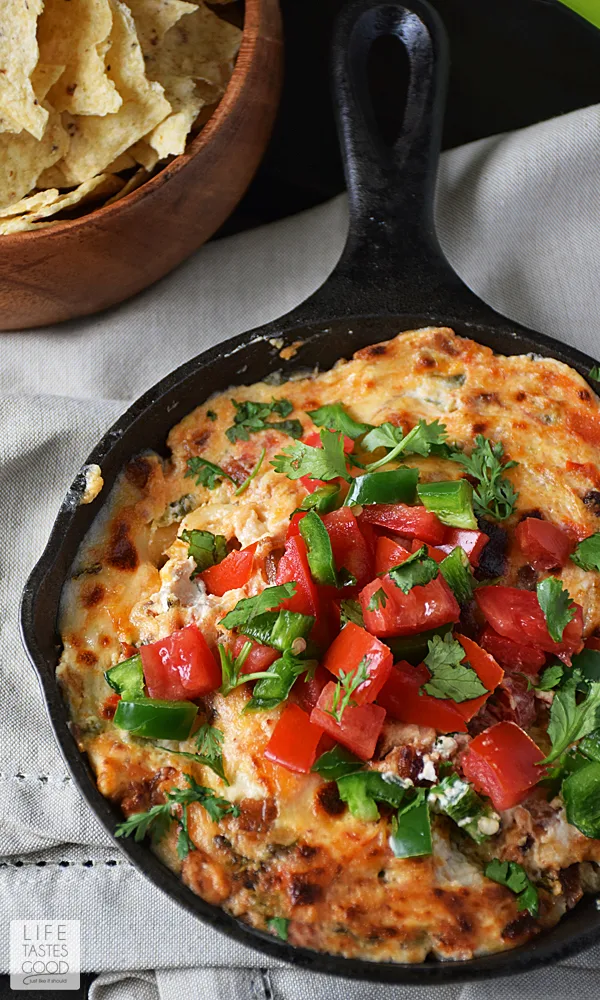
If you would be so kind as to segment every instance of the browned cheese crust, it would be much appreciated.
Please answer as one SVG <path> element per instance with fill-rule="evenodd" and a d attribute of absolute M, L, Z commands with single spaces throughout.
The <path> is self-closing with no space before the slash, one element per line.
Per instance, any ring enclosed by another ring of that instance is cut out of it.
<path fill-rule="evenodd" d="M 434 819 L 434 853 L 430 857 L 396 860 L 388 845 L 389 815 L 368 824 L 353 817 L 338 797 L 335 784 L 327 784 L 317 775 L 295 775 L 265 759 L 262 753 L 282 709 L 241 715 L 251 686 L 206 698 L 197 718 L 221 728 L 228 788 L 209 770 L 171 751 L 194 751 L 193 738 L 181 744 L 139 740 L 115 728 L 104 671 L 132 652 L 130 645 L 154 640 L 195 621 L 213 647 L 222 631 L 217 622 L 241 599 L 272 585 L 290 514 L 306 494 L 302 486 L 275 472 L 268 462 L 291 441 L 276 431 L 259 432 L 232 445 L 224 433 L 234 420 L 231 400 L 289 399 L 305 430 L 315 429 L 306 411 L 341 401 L 356 420 L 378 424 L 388 420 L 409 430 L 420 418 L 443 421 L 450 439 L 469 448 L 477 432 L 504 443 L 506 455 L 520 464 L 507 474 L 521 495 L 508 530 L 528 511 L 537 511 L 583 538 L 598 529 L 600 510 L 600 401 L 577 373 L 555 360 L 501 356 L 444 328 L 405 332 L 389 342 L 365 348 L 330 371 L 286 382 L 239 387 L 212 398 L 189 415 L 169 433 L 170 462 L 150 453 L 131 459 L 81 548 L 64 591 L 60 628 L 65 649 L 57 672 L 69 704 L 79 746 L 89 755 L 101 793 L 120 804 L 125 815 L 151 807 L 187 773 L 240 806 L 241 814 L 214 824 L 200 804 L 190 806 L 190 833 L 196 847 L 182 864 L 175 850 L 176 829 L 155 849 L 195 892 L 262 930 L 271 916 L 288 917 L 291 943 L 354 957 L 417 962 L 432 954 L 443 959 L 463 959 L 516 946 L 558 919 L 596 879 L 592 862 L 600 861 L 600 844 L 567 825 L 559 799 L 548 805 L 535 793 L 522 805 L 503 814 L 500 834 L 480 849 L 442 817 Z M 205 594 L 203 584 L 189 579 L 194 566 L 177 534 L 184 528 L 211 530 L 245 546 L 258 541 L 257 571 L 246 587 L 219 598 Z M 388 722 L 373 766 L 407 775 L 433 747 L 435 731 Z M 541 883 L 539 920 L 518 912 L 514 894 L 482 876 L 482 862 L 492 856 L 519 861 Z M 561 572 L 565 587 L 583 607 L 585 635 L 600 625 L 600 574 L 585 573 L 572 563 Z M 263 446 L 267 455 L 260 472 L 241 496 L 234 496 L 235 484 L 225 481 L 210 491 L 185 476 L 187 459 L 198 454 L 220 465 L 239 483 L 253 470 Z M 406 463 L 420 468 L 422 480 L 458 478 L 462 470 L 449 460 L 412 457 Z M 524 557 L 512 547 L 504 582 L 517 583 Z M 537 724 L 530 732 L 544 746 L 547 705 L 539 699 Z"/>

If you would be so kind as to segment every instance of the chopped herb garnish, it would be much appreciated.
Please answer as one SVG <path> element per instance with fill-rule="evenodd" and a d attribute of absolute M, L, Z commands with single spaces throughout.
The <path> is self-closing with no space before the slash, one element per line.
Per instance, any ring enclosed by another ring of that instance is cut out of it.
<path fill-rule="evenodd" d="M 571 556 L 572 561 L 578 566 L 584 570 L 588 571 L 595 570 L 600 571 L 600 532 L 596 532 L 579 543 Z"/>
<path fill-rule="evenodd" d="M 565 670 L 564 664 L 558 663 L 554 663 L 545 668 L 540 678 L 539 683 L 535 685 L 535 690 L 546 691 L 554 689 L 561 683 Z"/>
<path fill-rule="evenodd" d="M 484 873 L 486 877 L 501 885 L 505 886 L 517 895 L 517 907 L 519 911 L 526 910 L 535 918 L 539 911 L 539 902 L 538 891 L 531 882 L 522 866 L 515 862 L 494 859 L 486 865 Z"/>
<path fill-rule="evenodd" d="M 588 376 L 594 380 L 600 381 L 600 366 L 594 364 L 589 371 Z"/>
<path fill-rule="evenodd" d="M 211 490 L 215 489 L 224 478 L 234 483 L 236 481 L 219 466 L 199 456 L 191 457 L 187 462 L 187 470 L 184 478 L 193 477 L 197 486 L 203 486 Z"/>
<path fill-rule="evenodd" d="M 440 572 L 452 590 L 456 599 L 460 605 L 466 604 L 471 600 L 475 586 L 475 581 L 468 556 L 461 547 L 457 546 L 439 565 Z"/>
<path fill-rule="evenodd" d="M 305 673 L 310 675 L 314 673 L 318 664 L 316 660 L 304 659 L 289 650 L 285 650 L 281 657 L 274 661 L 254 689 L 252 697 L 243 711 L 262 710 L 269 710 L 279 704 L 287 698 L 297 677 Z"/>
<path fill-rule="evenodd" d="M 194 559 L 196 567 L 191 576 L 191 580 L 208 568 L 222 561 L 227 555 L 226 538 L 221 535 L 215 535 L 208 531 L 193 529 L 183 531 L 179 537 L 188 545 L 188 556 Z"/>
<path fill-rule="evenodd" d="M 234 495 L 238 496 L 245 492 L 248 487 L 259 471 L 266 454 L 266 449 L 262 448 L 258 461 L 253 470 L 239 487 L 235 491 Z"/>
<path fill-rule="evenodd" d="M 305 476 L 316 479 L 327 481 L 340 477 L 350 482 L 351 478 L 347 470 L 345 454 L 343 448 L 343 436 L 338 432 L 330 431 L 324 428 L 320 433 L 322 447 L 314 447 L 307 445 L 303 442 L 298 442 L 285 449 L 282 454 L 275 456 L 271 463 L 277 472 L 286 475 L 290 480 L 295 480 Z"/>
<path fill-rule="evenodd" d="M 403 562 L 389 570 L 388 574 L 395 585 L 401 589 L 404 594 L 408 594 L 413 587 L 426 585 L 437 577 L 439 572 L 438 564 L 427 553 L 426 546 L 422 546 Z"/>
<path fill-rule="evenodd" d="M 291 420 L 267 421 L 268 417 L 275 415 L 286 417 L 293 411 L 293 404 L 287 399 L 274 400 L 270 403 L 247 401 L 239 402 L 233 399 L 231 401 L 235 409 L 234 422 L 225 432 L 230 442 L 234 443 L 239 440 L 248 441 L 251 434 L 266 430 L 275 430 L 295 438 L 301 437 L 303 432 L 302 424 L 296 419 Z"/>
<path fill-rule="evenodd" d="M 217 416 L 216 412 L 210 409 L 206 411 L 206 417 L 213 422 L 217 420 Z"/>
<path fill-rule="evenodd" d="M 372 429 L 372 425 L 355 421 L 346 411 L 340 402 L 325 405 L 317 409 L 307 412 L 315 424 L 320 427 L 324 427 L 330 430 L 339 432 L 354 440 Z"/>
<path fill-rule="evenodd" d="M 381 607 L 385 608 L 388 598 L 383 588 L 379 588 L 371 597 L 367 606 L 367 611 L 376 611 Z"/>
<path fill-rule="evenodd" d="M 453 449 L 449 457 L 463 466 L 468 474 L 478 482 L 473 493 L 473 501 L 476 513 L 485 516 L 490 516 L 497 520 L 505 520 L 514 512 L 518 495 L 510 481 L 503 475 L 507 470 L 518 465 L 516 461 L 501 462 L 505 451 L 501 442 L 494 443 L 479 433 L 475 439 L 475 447 L 469 456 L 458 450 Z"/>
<path fill-rule="evenodd" d="M 447 435 L 445 426 L 436 420 L 429 424 L 422 419 L 405 436 L 402 429 L 390 423 L 385 423 L 375 428 L 367 434 L 363 440 L 362 445 L 367 451 L 373 451 L 380 447 L 389 448 L 388 454 L 379 460 L 367 466 L 367 470 L 371 472 L 395 459 L 401 454 L 416 454 L 426 457 L 431 453 L 433 446 L 438 446 L 443 444 Z"/>
<path fill-rule="evenodd" d="M 553 641 L 558 643 L 562 641 L 564 629 L 574 617 L 575 611 L 569 592 L 562 587 L 562 583 L 558 578 L 550 576 L 538 583 L 536 588 L 538 602 L 546 620 L 548 631 Z"/>
<path fill-rule="evenodd" d="M 439 699 L 450 699 L 456 702 L 466 701 L 489 693 L 470 664 L 464 662 L 465 652 L 461 644 L 448 633 L 445 637 L 435 636 L 428 643 L 429 651 L 424 661 L 431 674 L 431 678 L 423 686 L 427 693 Z"/>
<path fill-rule="evenodd" d="M 289 918 L 279 917 L 272 917 L 267 922 L 267 928 L 282 940 L 287 941 L 288 939 L 288 932 L 290 920 Z"/>
<path fill-rule="evenodd" d="M 187 805 L 198 802 L 205 808 L 213 821 L 218 822 L 227 815 L 239 816 L 239 807 L 225 799 L 217 796 L 213 789 L 198 785 L 191 775 L 183 774 L 189 788 L 174 788 L 166 793 L 167 802 L 156 806 L 145 812 L 134 813 L 116 827 L 115 836 L 120 837 L 133 835 L 135 840 L 139 843 L 148 833 L 155 843 L 164 837 L 169 829 L 171 820 L 176 819 L 179 826 L 179 834 L 177 846 L 179 857 L 184 859 L 195 846 L 189 836 L 187 821 Z M 174 813 L 173 809 L 177 807 L 182 808 Z"/>
<path fill-rule="evenodd" d="M 364 762 L 357 757 L 344 747 L 337 745 L 332 750 L 324 752 L 316 761 L 312 766 L 311 771 L 319 774 L 327 781 L 335 780 L 364 769 Z"/>
<path fill-rule="evenodd" d="M 600 682 L 590 682 L 589 691 L 583 700 L 578 705 L 576 700 L 578 681 L 577 677 L 571 676 L 555 694 L 551 706 L 548 732 L 552 745 L 551 753 L 540 763 L 545 764 L 553 762 L 571 745 L 589 734 L 600 726 Z"/>
<path fill-rule="evenodd" d="M 342 628 L 348 622 L 352 622 L 357 625 L 364 628 L 364 621 L 361 603 L 353 599 L 348 599 L 340 601 L 340 624 Z"/>
<path fill-rule="evenodd" d="M 241 599 L 232 611 L 227 614 L 220 622 L 222 626 L 230 630 L 242 626 L 259 615 L 276 607 L 286 600 L 294 596 L 297 587 L 297 583 L 293 582 L 267 588 L 254 597 Z"/>
<path fill-rule="evenodd" d="M 223 732 L 217 728 L 205 722 L 198 730 L 195 735 L 195 742 L 199 754 L 211 760 L 215 760 L 222 759 L 222 754 Z"/>
<path fill-rule="evenodd" d="M 249 654 L 253 644 L 250 642 L 245 643 L 240 652 L 234 659 L 232 655 L 223 644 L 219 644 L 218 647 L 222 672 L 222 683 L 220 689 L 222 694 L 227 695 L 237 687 L 250 681 L 261 679 L 268 676 L 266 671 L 245 674 L 241 674 L 242 668 Z"/>
<path fill-rule="evenodd" d="M 339 682 L 335 687 L 331 707 L 325 712 L 332 716 L 337 723 L 341 725 L 344 711 L 349 707 L 355 707 L 356 703 L 353 699 L 353 695 L 358 688 L 369 679 L 369 665 L 371 658 L 367 654 L 360 662 L 354 671 L 346 672 L 340 669 L 339 676 Z"/>

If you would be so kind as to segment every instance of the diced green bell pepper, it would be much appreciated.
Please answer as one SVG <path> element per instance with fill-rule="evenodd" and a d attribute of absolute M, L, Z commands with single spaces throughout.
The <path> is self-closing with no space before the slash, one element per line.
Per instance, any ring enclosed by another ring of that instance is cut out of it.
<path fill-rule="evenodd" d="M 108 684 L 123 698 L 132 699 L 144 697 L 144 677 L 141 656 L 137 653 L 106 671 L 104 676 Z"/>
<path fill-rule="evenodd" d="M 362 505 L 400 503 L 412 503 L 415 498 L 419 472 L 416 468 L 401 467 L 395 470 L 380 472 L 368 473 L 353 479 L 348 493 L 344 502 L 345 507 L 352 504 Z"/>
<path fill-rule="evenodd" d="M 179 741 L 187 739 L 198 711 L 198 706 L 189 701 L 172 701 L 148 698 L 120 700 L 114 718 L 114 723 L 117 727 L 130 732 L 134 735 L 151 739 L 162 739 Z"/>
<path fill-rule="evenodd" d="M 420 483 L 417 487 L 417 494 L 424 506 L 430 511 L 436 514 L 441 522 L 449 526 L 466 529 L 477 529 L 477 522 L 474 515 L 472 503 L 473 489 L 470 483 L 465 479 L 460 480 Z"/>

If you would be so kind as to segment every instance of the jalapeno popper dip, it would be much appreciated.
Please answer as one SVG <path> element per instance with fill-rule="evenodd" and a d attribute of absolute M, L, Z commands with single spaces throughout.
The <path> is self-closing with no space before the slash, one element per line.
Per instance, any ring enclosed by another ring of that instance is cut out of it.
<path fill-rule="evenodd" d="M 299 946 L 373 960 L 465 959 L 514 947 L 556 923 L 586 892 L 600 889 L 600 530 L 600 403 L 584 379 L 561 362 L 530 356 L 503 357 L 446 329 L 423 329 L 362 350 L 330 371 L 277 384 L 239 386 L 207 400 L 170 431 L 168 460 L 150 452 L 131 457 L 82 545 L 63 593 L 60 627 L 64 649 L 58 670 L 78 745 L 89 757 L 100 791 L 123 810 L 118 835 L 143 840 L 198 894 L 244 921 Z"/>

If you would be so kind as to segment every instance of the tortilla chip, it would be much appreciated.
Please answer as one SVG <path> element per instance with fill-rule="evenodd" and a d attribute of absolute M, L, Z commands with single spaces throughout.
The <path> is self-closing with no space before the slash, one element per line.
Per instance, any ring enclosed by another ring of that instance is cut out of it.
<path fill-rule="evenodd" d="M 133 16 L 142 50 L 145 56 L 152 52 L 153 48 L 162 41 L 167 31 L 184 15 L 195 12 L 195 5 L 184 0 L 125 0 Z"/>
<path fill-rule="evenodd" d="M 39 101 L 43 101 L 52 87 L 61 76 L 65 69 L 64 65 L 39 62 L 33 72 L 31 79 L 35 94 Z"/>
<path fill-rule="evenodd" d="M 24 130 L 17 135 L 8 132 L 0 134 L 0 209 L 21 200 L 35 188 L 37 179 L 43 171 L 62 158 L 68 148 L 68 137 L 62 126 L 60 116 L 50 108 L 44 108 L 49 115 L 48 123 L 40 142 Z"/>
<path fill-rule="evenodd" d="M 223 89 L 231 74 L 234 59 L 239 49 L 243 33 L 237 28 L 220 18 L 201 3 L 193 13 L 185 15 L 167 32 L 162 42 L 156 46 L 146 59 L 146 66 L 149 77 L 154 80 L 188 77 L 205 81 Z"/>
<path fill-rule="evenodd" d="M 179 155 L 184 152 L 187 138 L 192 125 L 204 103 L 197 91 L 195 83 L 191 78 L 178 77 L 160 81 L 165 89 L 165 94 L 173 110 L 147 137 L 147 142 L 156 151 L 158 158 L 162 159 L 171 155 Z"/>
<path fill-rule="evenodd" d="M 74 186 L 68 182 L 62 170 L 59 165 L 54 165 L 43 171 L 38 178 L 35 185 L 39 189 L 66 188 Z"/>
<path fill-rule="evenodd" d="M 111 175 L 102 174 L 89 180 L 70 192 L 60 195 L 56 192 L 57 197 L 49 203 L 41 206 L 35 211 L 19 217 L 12 218 L 0 223 L 0 234 L 8 234 L 34 228 L 27 223 L 36 223 L 89 200 L 91 196 L 95 197 L 103 197 L 120 189 L 123 185 L 122 180 Z"/>
<path fill-rule="evenodd" d="M 58 189 L 49 189 L 44 191 L 40 191 L 6 207 L 0 209 L 0 218 L 19 216 L 36 211 L 55 201 L 59 194 Z"/>
<path fill-rule="evenodd" d="M 123 104 L 117 113 L 101 116 L 72 116 L 65 112 L 63 120 L 71 141 L 68 151 L 60 165 L 68 182 L 79 183 L 100 173 L 121 154 L 155 127 L 171 110 L 160 85 L 147 79 L 143 57 L 130 11 L 121 0 L 110 0 L 113 17 L 113 24 L 110 37 L 111 53 L 109 74 L 123 99 Z"/>
<path fill-rule="evenodd" d="M 105 172 L 115 174 L 125 170 L 130 169 L 136 166 L 137 162 L 133 155 L 129 151 L 121 154 L 110 164 L 106 168 Z"/>
<path fill-rule="evenodd" d="M 142 185 L 150 177 L 149 172 L 142 167 L 138 172 L 131 177 L 119 192 L 105 202 L 105 206 L 110 205 L 120 200 L 128 194 Z"/>
<path fill-rule="evenodd" d="M 40 47 L 40 59 L 48 63 L 63 64 L 66 68 L 58 81 L 52 88 L 49 95 L 50 102 L 59 111 L 67 111 L 72 114 L 103 115 L 117 112 L 123 102 L 113 80 L 108 77 L 105 57 L 110 44 L 109 39 L 113 20 L 109 0 L 45 0 L 45 7 L 39 21 L 38 35 Z"/>
<path fill-rule="evenodd" d="M 8 234 L 47 228 L 58 223 L 54 221 L 37 223 L 32 220 L 33 216 L 11 218 L 5 221 L 0 220 L 0 235 L 10 235 Z"/>
<path fill-rule="evenodd" d="M 39 52 L 36 32 L 38 19 L 43 7 L 43 0 L 2 0 L 0 15 L 0 98 L 0 115 L 3 121 L 3 128 L 18 133 L 25 129 L 38 140 L 42 139 L 48 118 L 48 112 L 37 100 L 31 80 L 31 76 L 38 61 Z"/>
<path fill-rule="evenodd" d="M 155 167 L 158 161 L 158 155 L 155 149 L 151 147 L 146 140 L 142 140 L 132 146 L 128 151 L 137 163 L 141 164 L 150 173 Z"/>

